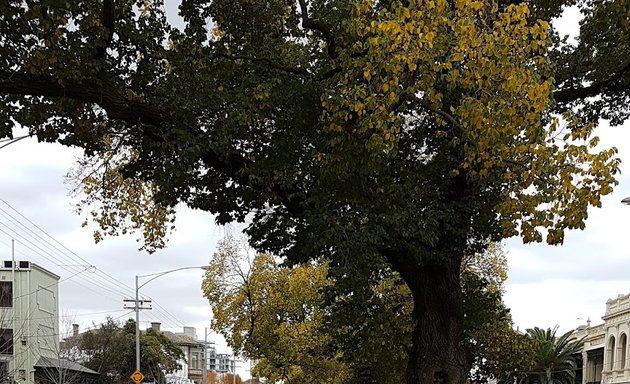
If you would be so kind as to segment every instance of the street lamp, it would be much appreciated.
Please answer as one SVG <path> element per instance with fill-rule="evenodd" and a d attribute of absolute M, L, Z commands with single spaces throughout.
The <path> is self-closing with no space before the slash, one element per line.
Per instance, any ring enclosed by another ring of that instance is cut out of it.
<path fill-rule="evenodd" d="M 627 197 L 621 200 L 621 201 L 623 204 L 630 205 L 630 197 Z"/>
<path fill-rule="evenodd" d="M 156 273 L 135 276 L 135 297 L 134 310 L 136 314 L 135 331 L 136 364 L 136 370 L 140 372 L 140 342 L 139 319 L 139 310 L 141 309 L 139 305 L 140 302 L 139 297 L 139 289 L 141 288 L 150 282 L 166 274 L 178 271 L 190 269 L 201 269 L 205 270 L 209 267 L 205 266 L 193 266 L 189 267 L 183 267 Z M 151 277 L 150 279 L 139 285 L 139 278 L 143 278 L 145 277 Z"/>

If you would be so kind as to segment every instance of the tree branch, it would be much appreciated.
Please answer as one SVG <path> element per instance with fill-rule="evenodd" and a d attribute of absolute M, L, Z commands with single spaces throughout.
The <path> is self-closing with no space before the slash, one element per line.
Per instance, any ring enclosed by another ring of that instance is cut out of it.
<path fill-rule="evenodd" d="M 38 76 L 27 74 L 0 72 L 0 94 L 8 94 L 28 96 L 40 96 L 56 98 L 66 98 L 88 103 L 95 103 L 105 110 L 110 118 L 133 124 L 144 124 L 159 126 L 166 120 L 166 114 L 144 103 L 129 100 L 114 90 L 106 90 L 96 85 L 76 82 L 71 80 L 63 81 L 55 81 L 51 76 Z"/>
<path fill-rule="evenodd" d="M 89 104 L 96 104 L 104 110 L 110 119 L 123 121 L 132 125 L 162 127 L 170 123 L 171 115 L 148 104 L 127 99 L 117 90 L 107 90 L 97 85 L 70 81 L 56 81 L 48 76 L 38 76 L 26 74 L 0 72 L 0 94 L 8 94 L 39 97 L 66 98 Z M 250 177 L 247 168 L 252 164 L 251 160 L 235 153 L 220 153 L 210 147 L 206 147 L 200 158 L 209 166 L 233 179 L 242 185 L 246 185 L 255 190 L 271 190 L 280 198 L 287 209 L 295 215 L 299 215 L 304 209 L 302 205 L 304 198 L 299 188 L 295 186 L 274 185 L 270 187 L 257 185 Z M 166 140 L 154 130 L 144 128 L 142 133 L 152 140 L 160 142 Z M 196 135 L 200 133 L 198 127 L 183 127 L 179 128 L 186 128 L 191 134 Z"/>
<path fill-rule="evenodd" d="M 336 45 L 335 40 L 328 26 L 327 26 L 320 21 L 310 18 L 308 14 L 308 7 L 305 0 L 299 0 L 302 18 L 302 26 L 306 29 L 308 29 L 320 32 L 323 36 L 325 41 L 326 41 L 328 54 L 330 57 L 334 59 L 338 57 L 338 53 L 336 51 Z"/>
<path fill-rule="evenodd" d="M 307 69 L 299 68 L 285 67 L 275 63 L 269 59 L 238 55 L 218 54 L 217 53 L 217 57 L 223 58 L 234 61 L 239 60 L 243 60 L 253 62 L 262 63 L 273 69 L 292 74 L 300 76 L 311 76 L 311 73 Z"/>
<path fill-rule="evenodd" d="M 624 84 L 623 77 L 630 72 L 630 64 L 628 64 L 618 72 L 606 80 L 595 82 L 588 86 L 579 88 L 570 88 L 554 91 L 553 96 L 557 103 L 565 103 L 596 96 L 602 92 L 607 91 L 617 92 L 628 89 L 628 85 Z"/>
<path fill-rule="evenodd" d="M 430 105 L 430 103 L 411 94 L 404 94 L 400 96 L 400 103 L 409 102 L 420 107 L 426 111 L 431 113 L 437 115 L 447 121 L 455 128 L 461 133 L 465 131 L 465 128 L 449 113 L 434 107 Z"/>
<path fill-rule="evenodd" d="M 96 53 L 95 58 L 100 59 L 104 58 L 107 50 L 113 38 L 115 28 L 114 5 L 113 0 L 103 0 L 102 10 L 101 21 L 102 26 L 106 29 L 106 34 L 105 38 L 100 40 L 99 44 L 96 44 Z"/>

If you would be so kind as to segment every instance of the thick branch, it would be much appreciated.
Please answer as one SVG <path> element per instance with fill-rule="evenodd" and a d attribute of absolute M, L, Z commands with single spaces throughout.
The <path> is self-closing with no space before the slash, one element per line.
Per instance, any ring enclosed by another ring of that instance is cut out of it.
<path fill-rule="evenodd" d="M 61 84 L 46 76 L 37 76 L 25 74 L 0 72 L 0 94 L 8 94 L 39 97 L 65 98 L 100 106 L 107 114 L 110 119 L 123 121 L 127 123 L 145 126 L 162 127 L 170 122 L 170 115 L 159 109 L 147 104 L 129 100 L 116 91 L 103 89 L 97 85 L 66 81 Z M 253 184 L 249 174 L 245 171 L 252 162 L 238 154 L 221 154 L 211 148 L 207 147 L 201 157 L 206 164 L 242 184 L 257 190 L 271 190 L 278 196 L 289 211 L 297 215 L 303 211 L 302 205 L 303 197 L 298 188 L 274 185 L 270 187 Z M 146 129 L 142 132 L 152 140 L 161 141 L 165 139 L 152 130 Z M 194 135 L 199 133 L 198 128 L 189 126 L 188 130 Z"/>
<path fill-rule="evenodd" d="M 325 41 L 326 41 L 328 54 L 330 57 L 334 59 L 338 57 L 338 53 L 336 51 L 336 45 L 335 40 L 328 26 L 327 26 L 320 21 L 310 18 L 308 14 L 308 8 L 305 0 L 299 0 L 302 18 L 302 26 L 306 29 L 308 29 L 320 32 L 323 36 Z"/>
<path fill-rule="evenodd" d="M 160 111 L 146 104 L 126 99 L 117 92 L 112 90 L 106 90 L 98 86 L 70 81 L 58 82 L 47 76 L 37 76 L 26 74 L 0 72 L 0 94 L 8 94 L 30 96 L 40 96 L 56 98 L 66 98 L 88 103 L 95 103 L 105 110 L 110 118 L 133 124 L 143 124 L 159 126 L 165 121 L 166 116 Z"/>
<path fill-rule="evenodd" d="M 557 103 L 566 103 L 587 98 L 596 96 L 604 91 L 613 92 L 623 91 L 623 90 L 628 89 L 628 85 L 624 84 L 622 78 L 630 72 L 630 64 L 628 64 L 618 72 L 608 79 L 594 83 L 588 86 L 579 88 L 570 88 L 558 90 L 553 93 L 553 97 Z"/>
<path fill-rule="evenodd" d="M 448 122 L 461 133 L 465 131 L 465 129 L 457 119 L 449 113 L 434 107 L 430 104 L 427 100 L 419 98 L 414 95 L 406 93 L 400 96 L 399 103 L 409 102 L 413 105 L 418 106 L 430 113 L 436 115 L 440 117 Z"/>
<path fill-rule="evenodd" d="M 102 25 L 106 30 L 106 35 L 104 39 L 102 39 L 101 44 L 97 44 L 96 58 L 100 59 L 104 58 L 107 50 L 113 38 L 114 32 L 115 17 L 114 16 L 114 7 L 113 0 L 103 0 L 102 12 L 101 19 Z"/>

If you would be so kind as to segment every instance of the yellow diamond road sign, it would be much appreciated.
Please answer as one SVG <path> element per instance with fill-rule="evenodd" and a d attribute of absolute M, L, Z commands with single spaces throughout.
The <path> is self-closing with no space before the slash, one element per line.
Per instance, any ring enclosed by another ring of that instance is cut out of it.
<path fill-rule="evenodd" d="M 138 370 L 136 370 L 130 377 L 132 381 L 136 384 L 140 384 L 144 378 L 144 375 Z"/>

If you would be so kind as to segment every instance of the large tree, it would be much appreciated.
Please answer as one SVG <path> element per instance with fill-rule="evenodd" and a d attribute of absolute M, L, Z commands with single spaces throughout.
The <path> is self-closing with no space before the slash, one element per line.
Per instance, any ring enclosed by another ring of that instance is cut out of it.
<path fill-rule="evenodd" d="M 462 257 L 482 250 L 491 241 L 517 235 L 528 241 L 562 242 L 565 229 L 583 228 L 589 206 L 599 206 L 601 196 L 610 192 L 617 166 L 613 150 L 598 150 L 591 130 L 601 117 L 620 125 L 630 114 L 628 0 L 578 1 L 584 17 L 576 44 L 560 39 L 548 22 L 576 0 L 268 0 L 182 0 L 179 9 L 183 27 L 169 26 L 161 1 L 105 0 L 14 0 L 0 3 L 0 95 L 1 137 L 10 137 L 16 123 L 41 139 L 85 148 L 86 157 L 77 173 L 100 227 L 99 234 L 141 229 L 149 250 L 162 244 L 177 203 L 215 213 L 218 223 L 249 219 L 248 232 L 256 249 L 280 255 L 295 263 L 314 257 L 327 257 L 340 292 L 349 291 L 388 263 L 402 278 L 413 295 L 413 333 L 406 376 L 408 383 L 461 383 L 465 377 L 465 354 L 460 345 L 462 300 L 459 279 Z"/>

